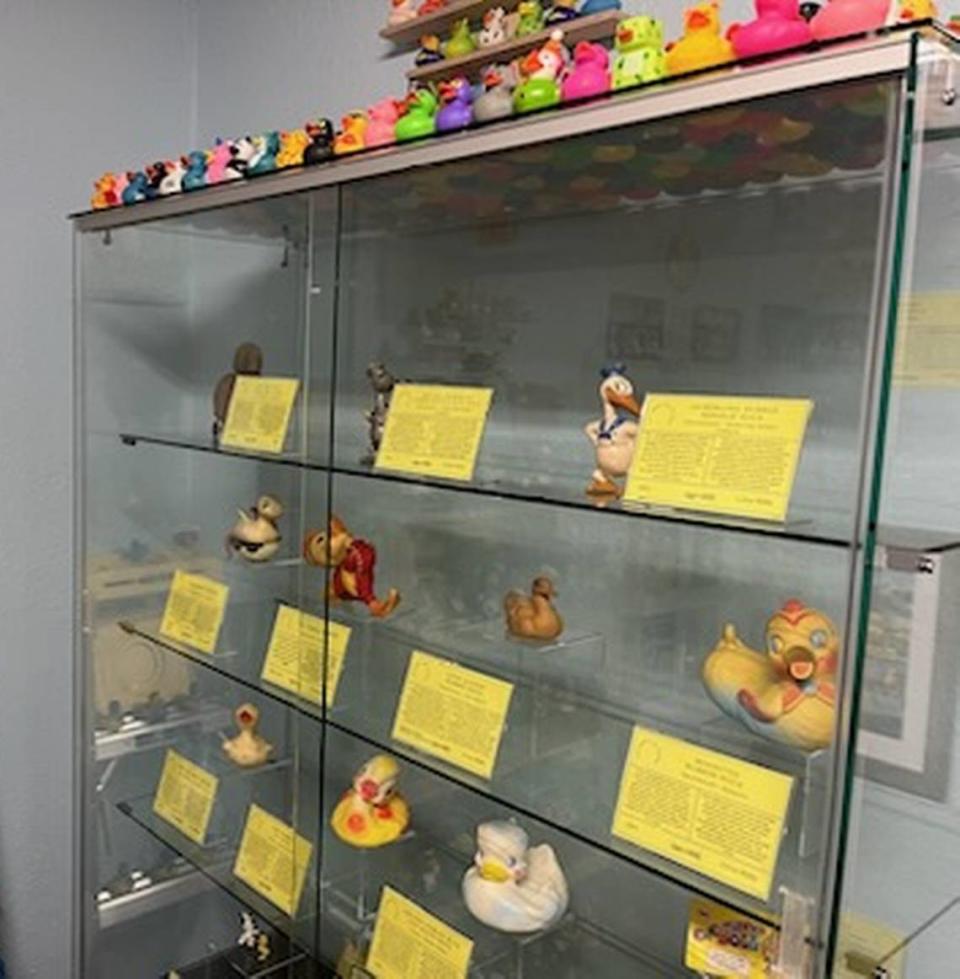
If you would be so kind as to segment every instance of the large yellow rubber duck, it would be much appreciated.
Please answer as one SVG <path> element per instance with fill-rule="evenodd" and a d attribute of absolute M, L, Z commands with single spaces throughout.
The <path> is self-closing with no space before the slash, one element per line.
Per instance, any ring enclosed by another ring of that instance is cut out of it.
<path fill-rule="evenodd" d="M 719 4 L 715 2 L 698 3 L 684 12 L 684 32 L 681 38 L 667 46 L 666 67 L 669 75 L 678 75 L 727 63 L 735 58 L 732 43 L 721 34 Z"/>
<path fill-rule="evenodd" d="M 740 721 L 751 730 L 771 740 L 810 751 L 827 747 L 832 739 L 835 711 L 835 680 L 840 654 L 840 641 L 836 627 L 826 615 L 796 600 L 790 600 L 769 619 L 766 628 L 766 653 L 757 652 L 741 642 L 732 623 L 724 627 L 722 638 L 704 662 L 703 679 L 709 694 L 723 711 Z"/>
<path fill-rule="evenodd" d="M 345 842 L 358 848 L 376 848 L 393 842 L 401 836 L 409 824 L 410 816 L 408 802 L 395 790 L 399 774 L 399 766 L 394 758 L 381 754 L 369 759 L 354 776 L 351 789 L 346 792 L 335 808 L 331 820 L 331 826 L 338 837 Z"/>

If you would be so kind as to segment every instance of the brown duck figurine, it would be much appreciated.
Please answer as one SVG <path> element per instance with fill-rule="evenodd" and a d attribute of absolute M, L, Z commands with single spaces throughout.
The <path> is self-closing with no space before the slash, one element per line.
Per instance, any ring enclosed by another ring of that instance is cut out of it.
<path fill-rule="evenodd" d="M 556 592 L 550 577 L 539 576 L 533 580 L 530 597 L 517 590 L 509 591 L 504 599 L 504 607 L 507 629 L 510 634 L 522 638 L 541 640 L 554 640 L 562 633 L 564 625 L 562 619 L 552 604 Z"/>
<path fill-rule="evenodd" d="M 259 720 L 259 710 L 251 703 L 244 703 L 235 710 L 234 717 L 240 732 L 236 737 L 224 740 L 223 749 L 230 760 L 240 767 L 253 768 L 265 764 L 273 751 L 273 746 L 255 731 Z"/>
<path fill-rule="evenodd" d="M 225 423 L 237 376 L 258 376 L 262 374 L 263 364 L 263 352 L 257 344 L 247 342 L 238 346 L 234 354 L 233 370 L 219 379 L 213 397 L 213 412 L 214 416 L 213 429 L 214 440 L 217 441 Z"/>

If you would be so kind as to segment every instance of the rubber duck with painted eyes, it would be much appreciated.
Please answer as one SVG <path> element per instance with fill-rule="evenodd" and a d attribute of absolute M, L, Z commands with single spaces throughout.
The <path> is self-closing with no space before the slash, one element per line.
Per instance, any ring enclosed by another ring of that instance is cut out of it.
<path fill-rule="evenodd" d="M 731 42 L 721 34 L 719 7 L 718 2 L 706 2 L 695 5 L 684 12 L 684 32 L 682 37 L 667 47 L 666 62 L 668 74 L 677 75 L 727 63 L 735 59 Z"/>
<path fill-rule="evenodd" d="M 517 7 L 518 19 L 515 34 L 518 38 L 539 32 L 545 28 L 545 14 L 540 0 L 521 0 Z"/>
<path fill-rule="evenodd" d="M 339 801 L 331 817 L 331 827 L 342 841 L 359 848 L 375 848 L 395 842 L 406 830 L 410 821 L 410 811 L 407 802 L 397 791 L 396 786 L 399 776 L 399 767 L 395 759 L 381 753 L 369 759 L 354 776 L 352 786 Z"/>
<path fill-rule="evenodd" d="M 250 768 L 259 767 L 267 762 L 274 749 L 256 730 L 260 715 L 259 710 L 252 704 L 246 703 L 239 706 L 234 713 L 235 720 L 240 731 L 235 737 L 223 740 L 223 750 L 230 760 L 239 767 Z"/>
<path fill-rule="evenodd" d="M 663 27 L 661 21 L 647 16 L 637 16 L 624 19 L 618 26 L 615 41 L 616 53 L 613 64 L 612 86 L 616 90 L 660 79 L 667 74 L 666 59 L 663 49 Z"/>
<path fill-rule="evenodd" d="M 333 146 L 335 137 L 333 125 L 329 119 L 322 118 L 307 121 L 304 128 L 309 141 L 304 151 L 303 162 L 307 165 L 315 165 L 329 160 L 334 156 Z"/>
<path fill-rule="evenodd" d="M 598 391 L 602 407 L 602 417 L 586 425 L 584 431 L 596 449 L 596 467 L 586 493 L 600 497 L 618 497 L 622 491 L 621 480 L 626 477 L 633 458 L 642 406 L 635 396 L 633 384 L 626 375 L 624 364 L 615 364 L 601 370 L 601 381 Z"/>
<path fill-rule="evenodd" d="M 552 847 L 547 844 L 530 847 L 527 833 L 514 822 L 494 821 L 479 825 L 477 829 L 477 849 L 473 865 L 467 870 L 462 883 L 463 898 L 470 912 L 481 922 L 500 931 L 517 934 L 532 933 L 552 927 L 563 917 L 569 903 L 569 888 L 562 869 Z"/>
<path fill-rule="evenodd" d="M 454 58 L 468 55 L 475 51 L 477 46 L 470 28 L 468 18 L 463 18 L 454 23 L 450 37 L 444 46 L 444 54 L 446 58 Z"/>
<path fill-rule="evenodd" d="M 904 0 L 899 9 L 898 16 L 899 23 L 908 23 L 919 20 L 938 19 L 938 10 L 932 0 Z"/>
<path fill-rule="evenodd" d="M 756 19 L 746 24 L 732 26 L 728 32 L 737 58 L 747 58 L 803 46 L 811 42 L 813 37 L 809 24 L 800 14 L 797 0 L 755 0 Z"/>
<path fill-rule="evenodd" d="M 341 118 L 341 129 L 337 134 L 334 141 L 334 155 L 345 155 L 359 151 L 365 148 L 365 140 L 368 123 L 366 112 L 351 112 Z"/>
<path fill-rule="evenodd" d="M 483 91 L 476 98 L 474 104 L 474 119 L 478 122 L 485 122 L 507 118 L 513 115 L 513 94 L 516 84 L 516 75 L 513 65 L 492 65 L 483 70 L 481 82 Z"/>
<path fill-rule="evenodd" d="M 444 60 L 444 56 L 440 39 L 437 35 L 430 34 L 426 34 L 420 37 L 420 47 L 414 59 L 416 66 L 420 67 L 436 63 Z"/>
<path fill-rule="evenodd" d="M 766 653 L 755 651 L 742 642 L 732 624 L 726 624 L 720 641 L 704 662 L 703 680 L 709 694 L 722 710 L 756 733 L 773 741 L 810 751 L 827 747 L 832 739 L 836 701 L 835 683 L 840 655 L 840 638 L 834 623 L 823 613 L 793 598 L 770 618 L 766 627 Z"/>
<path fill-rule="evenodd" d="M 889 11 L 890 0 L 827 0 L 809 23 L 814 39 L 820 40 L 857 35 L 879 29 L 885 25 Z"/>
<path fill-rule="evenodd" d="M 415 0 L 390 0 L 390 10 L 388 16 L 388 25 L 393 26 L 398 26 L 413 20 L 417 18 L 418 14 L 416 9 Z"/>
<path fill-rule="evenodd" d="M 523 79 L 514 91 L 514 110 L 520 114 L 534 111 L 558 104 L 561 99 L 561 90 L 559 78 L 568 60 L 568 52 L 562 42 L 563 34 L 561 30 L 555 30 L 548 41 L 541 47 L 530 52 L 520 63 L 520 71 Z"/>
<path fill-rule="evenodd" d="M 399 143 L 423 138 L 436 133 L 436 115 L 438 104 L 436 96 L 430 88 L 420 88 L 410 93 L 404 103 L 401 115 L 396 124 L 396 138 Z"/>
<path fill-rule="evenodd" d="M 227 547 L 228 553 L 234 554 L 251 563 L 265 563 L 274 557 L 279 550 L 282 538 L 277 525 L 284 512 L 284 506 L 272 496 L 263 495 L 249 511 L 238 510 L 238 519 L 227 536 Z"/>
<path fill-rule="evenodd" d="M 467 128 L 473 120 L 473 90 L 468 80 L 464 77 L 459 77 L 440 82 L 439 87 L 440 106 L 436 118 L 436 127 L 438 132 L 449 132 Z"/>

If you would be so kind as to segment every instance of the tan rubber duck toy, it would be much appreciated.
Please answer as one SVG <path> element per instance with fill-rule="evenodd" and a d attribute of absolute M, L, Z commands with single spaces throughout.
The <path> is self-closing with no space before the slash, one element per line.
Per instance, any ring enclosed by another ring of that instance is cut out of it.
<path fill-rule="evenodd" d="M 563 620 L 554 607 L 551 600 L 557 595 L 553 583 L 549 577 L 539 576 L 533 580 L 530 597 L 517 590 L 509 592 L 504 599 L 504 607 L 507 629 L 510 634 L 522 638 L 550 641 L 557 638 L 562 632 L 564 627 Z"/>
<path fill-rule="evenodd" d="M 240 733 L 233 738 L 224 740 L 222 749 L 232 762 L 241 767 L 251 768 L 261 766 L 267 762 L 274 749 L 256 730 L 260 715 L 258 709 L 250 703 L 244 703 L 235 710 L 234 715 Z"/>

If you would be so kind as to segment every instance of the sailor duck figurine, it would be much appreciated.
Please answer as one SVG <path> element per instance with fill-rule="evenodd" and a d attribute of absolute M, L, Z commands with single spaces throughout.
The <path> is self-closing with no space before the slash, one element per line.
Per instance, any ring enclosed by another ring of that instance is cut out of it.
<path fill-rule="evenodd" d="M 284 513 L 284 507 L 278 500 L 268 495 L 263 495 L 249 511 L 238 509 L 238 519 L 227 536 L 227 553 L 235 554 L 251 563 L 265 563 L 275 556 L 282 540 L 277 523 Z"/>
<path fill-rule="evenodd" d="M 256 730 L 260 715 L 258 709 L 250 703 L 244 703 L 235 710 L 234 717 L 240 732 L 236 737 L 223 740 L 223 750 L 230 760 L 239 767 L 252 768 L 259 767 L 266 763 L 274 749 Z"/>
<path fill-rule="evenodd" d="M 835 679 L 840 653 L 839 635 L 833 622 L 821 612 L 794 599 L 789 601 L 769 619 L 766 628 L 766 652 L 755 651 L 741 641 L 733 625 L 728 623 L 719 642 L 704 662 L 703 678 L 707 691 L 720 708 L 753 731 L 771 740 L 810 751 L 826 747 L 831 743 L 835 709 Z"/>
<path fill-rule="evenodd" d="M 400 770 L 396 760 L 387 755 L 380 754 L 369 759 L 354 776 L 351 789 L 346 792 L 335 808 L 331 818 L 331 826 L 338 837 L 346 843 L 361 848 L 375 848 L 394 842 L 405 832 L 410 820 L 409 806 L 403 797 L 395 790 Z"/>
<path fill-rule="evenodd" d="M 625 366 L 617 364 L 603 369 L 599 393 L 603 411 L 602 418 L 585 425 L 585 433 L 596 449 L 596 468 L 586 493 L 596 496 L 619 496 L 622 491 L 619 481 L 627 475 L 633 457 L 642 407 L 635 397 L 633 385 L 625 374 Z"/>
<path fill-rule="evenodd" d="M 472 914 L 483 923 L 500 931 L 519 934 L 536 932 L 551 927 L 562 918 L 570 901 L 567 882 L 552 847 L 547 844 L 530 847 L 527 833 L 513 822 L 493 821 L 477 826 L 477 849 L 474 862 L 463 878 L 462 891 L 465 903 Z"/>

